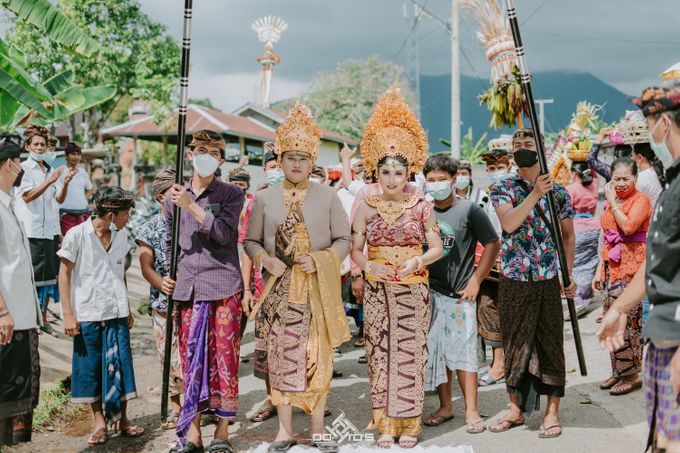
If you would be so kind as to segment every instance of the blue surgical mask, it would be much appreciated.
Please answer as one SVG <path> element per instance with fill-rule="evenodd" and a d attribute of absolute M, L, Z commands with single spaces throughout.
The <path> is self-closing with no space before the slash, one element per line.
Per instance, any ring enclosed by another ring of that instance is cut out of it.
<path fill-rule="evenodd" d="M 39 153 L 29 152 L 30 157 L 36 162 L 41 162 L 45 160 L 45 153 Z"/>
<path fill-rule="evenodd" d="M 275 169 L 266 172 L 266 180 L 268 185 L 275 185 L 280 184 L 282 183 L 284 179 L 284 175 L 282 170 L 280 169 Z"/>
<path fill-rule="evenodd" d="M 440 181 L 438 182 L 430 182 L 426 183 L 425 192 L 433 198 L 434 200 L 441 201 L 446 199 L 450 196 L 452 189 L 450 181 Z"/>
<path fill-rule="evenodd" d="M 489 174 L 490 180 L 492 184 L 494 184 L 505 179 L 509 176 L 509 172 L 502 170 L 500 171 L 496 171 Z"/>
<path fill-rule="evenodd" d="M 655 142 L 653 135 L 655 131 L 661 122 L 661 117 L 657 121 L 654 127 L 649 132 L 649 140 L 650 146 L 658 158 L 663 160 L 665 158 L 672 158 L 670 151 L 666 143 L 670 130 L 669 128 L 660 143 Z"/>
<path fill-rule="evenodd" d="M 455 186 L 457 190 L 462 190 L 468 187 L 470 183 L 470 177 L 465 175 L 458 175 L 456 181 Z"/>
<path fill-rule="evenodd" d="M 47 152 L 43 154 L 43 160 L 47 165 L 52 166 L 52 164 L 56 158 L 57 157 L 56 152 Z"/>

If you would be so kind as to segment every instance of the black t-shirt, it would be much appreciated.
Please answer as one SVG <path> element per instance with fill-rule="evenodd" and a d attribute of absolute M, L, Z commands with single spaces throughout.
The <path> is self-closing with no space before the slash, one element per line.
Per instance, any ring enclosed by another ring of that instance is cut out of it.
<path fill-rule="evenodd" d="M 650 340 L 680 342 L 680 159 L 678 159 L 667 169 L 667 184 L 666 189 L 660 196 L 656 204 L 647 236 L 646 288 L 650 304 L 650 314 L 642 336 Z"/>
<path fill-rule="evenodd" d="M 438 261 L 429 266 L 430 280 L 431 289 L 449 297 L 458 297 L 457 293 L 465 287 L 472 276 L 475 268 L 475 253 L 476 243 L 479 242 L 484 245 L 499 239 L 498 235 L 484 210 L 474 202 L 468 200 L 458 199 L 452 206 L 444 210 L 440 210 L 435 207 L 435 212 L 444 248 L 444 256 Z"/>

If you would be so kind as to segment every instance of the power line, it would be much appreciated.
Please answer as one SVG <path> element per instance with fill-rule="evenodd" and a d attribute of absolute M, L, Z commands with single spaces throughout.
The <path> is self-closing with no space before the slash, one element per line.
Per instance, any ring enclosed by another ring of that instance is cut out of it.
<path fill-rule="evenodd" d="M 550 0 L 544 0 L 544 2 L 540 5 L 521 22 L 521 25 L 523 25 L 527 23 L 530 19 L 544 7 Z"/>
<path fill-rule="evenodd" d="M 680 45 L 680 41 L 661 41 L 641 40 L 633 39 L 611 38 L 603 37 L 599 36 L 575 35 L 560 33 L 549 32 L 531 31 L 529 29 L 528 33 L 570 38 L 575 38 L 591 40 L 624 43 L 643 44 L 666 45 L 671 45 L 676 46 Z"/>
<path fill-rule="evenodd" d="M 392 58 L 392 60 L 396 60 L 398 58 L 416 29 L 421 16 L 422 12 L 426 10 L 422 6 L 422 10 L 414 19 L 413 23 L 406 37 L 402 43 L 398 51 Z M 412 0 L 416 5 L 420 6 L 413 0 Z M 426 3 L 427 5 L 427 0 Z"/>

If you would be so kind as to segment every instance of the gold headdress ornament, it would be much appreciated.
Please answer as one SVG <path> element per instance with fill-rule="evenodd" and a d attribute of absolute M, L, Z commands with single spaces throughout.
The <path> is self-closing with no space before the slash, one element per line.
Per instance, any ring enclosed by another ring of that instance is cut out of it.
<path fill-rule="evenodd" d="M 282 154 L 288 151 L 298 151 L 311 154 L 312 162 L 316 160 L 319 154 L 321 131 L 319 127 L 315 122 L 309 108 L 297 101 L 295 106 L 290 110 L 286 119 L 277 129 L 275 135 L 275 144 L 274 151 L 280 164 Z"/>
<path fill-rule="evenodd" d="M 206 130 L 202 130 L 194 133 L 192 137 L 192 141 L 190 142 L 189 147 L 194 148 L 198 146 L 203 146 L 213 148 L 218 148 L 224 151 L 226 144 L 224 139 L 220 134 L 220 137 L 218 138 L 211 137 Z"/>
<path fill-rule="evenodd" d="M 414 114 L 405 102 L 395 82 L 385 94 L 377 105 L 367 125 L 361 145 L 361 154 L 365 169 L 371 175 L 377 170 L 378 162 L 385 157 L 401 157 L 408 162 L 411 174 L 420 172 L 427 157 L 427 139 L 424 129 Z"/>

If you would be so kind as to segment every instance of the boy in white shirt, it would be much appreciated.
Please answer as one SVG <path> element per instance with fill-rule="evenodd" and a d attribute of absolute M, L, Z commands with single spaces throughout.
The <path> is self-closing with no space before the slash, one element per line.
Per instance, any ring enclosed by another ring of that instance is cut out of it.
<path fill-rule="evenodd" d="M 66 235 L 58 255 L 62 258 L 59 273 L 59 287 L 61 296 L 65 334 L 74 337 L 72 368 L 72 402 L 77 403 L 90 403 L 95 419 L 95 430 L 87 441 L 91 445 L 105 444 L 107 440 L 107 423 L 119 421 L 118 428 L 125 437 L 139 437 L 145 430 L 132 424 L 126 416 L 126 402 L 137 396 L 130 343 L 129 330 L 133 324 L 133 318 L 129 311 L 124 264 L 129 248 L 125 226 L 134 203 L 132 195 L 117 187 L 102 186 L 95 195 L 96 215 L 85 222 L 72 228 Z"/>

